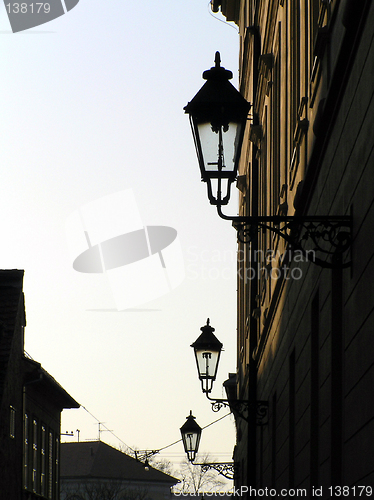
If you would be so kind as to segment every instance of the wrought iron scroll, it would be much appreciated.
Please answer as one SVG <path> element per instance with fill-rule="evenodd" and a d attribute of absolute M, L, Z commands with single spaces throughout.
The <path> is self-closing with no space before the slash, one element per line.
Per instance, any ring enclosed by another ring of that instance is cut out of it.
<path fill-rule="evenodd" d="M 290 243 L 290 250 L 299 250 L 306 259 L 322 267 L 331 268 L 338 266 L 349 267 L 351 262 L 341 263 L 343 255 L 349 250 L 351 243 L 351 216 L 319 216 L 291 217 L 283 216 L 245 217 L 230 217 L 238 233 L 238 240 L 243 243 L 250 243 L 258 231 L 271 231 Z"/>
<path fill-rule="evenodd" d="M 213 469 L 217 471 L 221 475 L 230 480 L 232 480 L 238 477 L 239 471 L 239 463 L 233 462 L 224 462 L 220 463 L 213 463 L 193 464 L 200 466 L 203 473 L 207 472 L 208 470 Z"/>
<path fill-rule="evenodd" d="M 242 418 L 248 422 L 250 418 L 250 412 L 253 411 L 255 412 L 256 421 L 256 425 L 267 425 L 268 407 L 268 402 L 259 400 L 254 403 L 248 401 L 242 400 L 236 400 L 230 401 L 222 399 L 216 399 L 208 398 L 211 402 L 213 412 L 218 412 L 222 408 L 228 407 L 234 414 Z"/>

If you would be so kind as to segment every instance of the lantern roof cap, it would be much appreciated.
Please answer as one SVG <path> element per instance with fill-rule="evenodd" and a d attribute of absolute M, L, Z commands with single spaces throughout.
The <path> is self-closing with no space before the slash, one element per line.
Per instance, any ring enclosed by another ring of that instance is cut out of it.
<path fill-rule="evenodd" d="M 222 350 L 223 345 L 217 338 L 214 334 L 215 329 L 210 326 L 210 321 L 208 317 L 206 325 L 200 328 L 202 332 L 198 339 L 190 346 L 196 349 L 207 349 Z"/>
<path fill-rule="evenodd" d="M 216 52 L 216 65 L 210 69 L 203 72 L 203 78 L 207 80 L 191 101 L 183 108 L 186 113 L 206 118 L 215 118 L 222 115 L 227 120 L 228 118 L 235 119 L 245 119 L 251 106 L 251 105 L 229 81 L 233 76 L 232 72 L 220 66 L 220 57 L 219 52 Z"/>
<path fill-rule="evenodd" d="M 200 434 L 202 429 L 196 421 L 196 417 L 192 415 L 192 410 L 190 410 L 190 414 L 186 417 L 186 421 L 180 429 L 182 433 L 187 434 L 185 433 L 192 432 L 196 432 Z"/>

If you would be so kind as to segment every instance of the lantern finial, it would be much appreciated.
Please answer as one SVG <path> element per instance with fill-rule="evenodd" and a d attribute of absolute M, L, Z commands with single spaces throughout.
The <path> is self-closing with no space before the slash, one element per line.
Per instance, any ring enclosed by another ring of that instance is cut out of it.
<path fill-rule="evenodd" d="M 221 60 L 220 56 L 220 52 L 218 51 L 216 51 L 215 56 L 215 65 L 217 69 L 218 67 L 219 69 Z"/>

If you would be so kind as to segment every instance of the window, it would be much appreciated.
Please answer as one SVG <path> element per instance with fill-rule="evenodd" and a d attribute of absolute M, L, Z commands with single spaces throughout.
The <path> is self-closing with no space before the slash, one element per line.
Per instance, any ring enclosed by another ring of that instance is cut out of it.
<path fill-rule="evenodd" d="M 271 178 L 272 185 L 271 188 L 272 193 L 271 208 L 271 213 L 276 215 L 280 202 L 280 175 L 280 163 L 281 159 L 280 150 L 281 138 L 280 140 L 281 124 L 280 118 L 281 96 L 281 54 L 279 49 L 281 45 L 281 27 L 279 23 L 278 30 L 278 34 L 276 46 L 276 52 L 274 57 L 273 78 L 273 82 L 271 100 L 271 164 L 272 167 Z"/>
<path fill-rule="evenodd" d="M 33 466 L 32 473 L 32 484 L 33 492 L 38 493 L 39 493 L 38 482 L 38 421 L 35 419 L 33 419 L 33 443 L 32 447 L 33 451 L 32 456 L 32 462 Z"/>
<path fill-rule="evenodd" d="M 276 469 L 277 447 L 276 449 L 277 443 L 277 394 L 274 392 L 272 400 L 272 426 L 271 449 L 271 455 L 272 459 L 271 462 L 272 466 L 271 471 L 271 483 L 273 488 L 277 487 L 276 486 Z"/>
<path fill-rule="evenodd" d="M 10 406 L 10 438 L 13 439 L 15 438 L 15 429 L 16 415 L 16 411 L 14 407 L 12 406 Z"/>
<path fill-rule="evenodd" d="M 295 357 L 295 350 L 293 350 L 290 356 L 289 361 L 289 429 L 289 438 L 288 442 L 289 448 L 289 488 L 293 488 L 295 483 L 295 413 L 296 385 L 295 380 L 296 376 Z"/>
<path fill-rule="evenodd" d="M 52 499 L 53 497 L 53 444 L 53 433 L 49 431 L 48 444 L 48 499 Z"/>
<path fill-rule="evenodd" d="M 24 471 L 24 475 L 23 480 L 25 489 L 28 489 L 29 485 L 29 430 L 29 418 L 27 413 L 25 413 L 24 418 L 24 451 L 23 455 Z"/>
<path fill-rule="evenodd" d="M 310 423 L 310 480 L 312 486 L 319 483 L 319 448 L 320 444 L 319 427 L 320 423 L 319 418 L 320 405 L 319 396 L 319 364 L 320 322 L 319 314 L 320 316 L 319 296 L 317 291 L 311 305 L 311 371 L 310 416 L 311 414 Z"/>
<path fill-rule="evenodd" d="M 43 424 L 41 427 L 41 445 L 40 450 L 41 454 L 40 461 L 41 459 L 40 470 L 41 471 L 40 478 L 40 491 L 41 495 L 45 496 L 46 494 L 46 433 L 46 428 Z"/>
<path fill-rule="evenodd" d="M 292 0 L 290 3 L 290 22 L 291 26 L 290 35 L 290 56 L 291 60 L 290 68 L 291 72 L 290 77 L 291 81 L 290 96 L 290 149 L 291 155 L 294 154 L 295 145 L 294 140 L 294 135 L 297 123 L 298 111 L 300 100 L 300 60 L 301 40 L 300 17 L 300 0 Z"/>
<path fill-rule="evenodd" d="M 56 434 L 55 445 L 55 498 L 59 498 L 59 436 L 60 435 Z"/>
<path fill-rule="evenodd" d="M 319 8 L 319 0 L 310 0 L 309 5 L 310 34 L 309 47 L 309 57 L 310 73 L 312 72 L 314 61 L 314 44 L 317 36 L 318 30 Z"/>

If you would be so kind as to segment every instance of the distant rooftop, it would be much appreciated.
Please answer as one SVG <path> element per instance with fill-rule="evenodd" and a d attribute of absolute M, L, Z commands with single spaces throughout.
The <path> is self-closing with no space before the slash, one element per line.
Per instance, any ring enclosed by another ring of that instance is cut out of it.
<path fill-rule="evenodd" d="M 101 441 L 88 442 L 66 443 L 61 443 L 60 458 L 61 469 L 60 470 L 61 479 L 88 478 L 125 480 L 150 482 L 167 483 L 171 486 L 177 483 L 179 480 L 171 476 L 151 467 L 147 471 L 142 463 Z"/>

